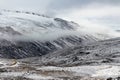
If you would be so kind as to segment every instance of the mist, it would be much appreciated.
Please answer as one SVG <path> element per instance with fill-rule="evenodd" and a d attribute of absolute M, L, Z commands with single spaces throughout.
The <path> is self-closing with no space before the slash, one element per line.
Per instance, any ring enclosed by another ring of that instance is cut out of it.
<path fill-rule="evenodd" d="M 58 17 L 69 21 L 73 21 L 77 23 L 81 26 L 82 26 L 84 31 L 87 32 L 89 32 L 91 34 L 98 33 L 102 33 L 110 35 L 114 37 L 120 37 L 120 33 L 115 30 L 120 30 L 120 10 L 120 0 L 43 0 L 14 0 L 10 1 L 6 0 L 0 0 L 0 8 L 3 9 L 17 10 L 30 11 L 45 14 L 54 17 Z M 58 32 L 56 36 L 63 34 L 69 34 L 70 32 L 68 31 L 67 33 Z M 35 35 L 39 37 L 37 34 L 33 34 L 35 37 Z M 49 37 L 51 34 L 47 36 Z M 51 35 L 54 36 L 56 35 Z M 58 33 L 62 33 L 60 34 Z"/>
<path fill-rule="evenodd" d="M 24 32 L 25 33 L 21 32 L 18 32 L 22 34 L 20 35 L 12 35 L 3 33 L 1 34 L 0 32 L 0 37 L 1 35 L 0 39 L 3 40 L 4 40 L 4 39 L 12 42 L 17 41 L 26 41 L 24 42 L 29 41 L 39 41 L 43 42 L 48 41 L 53 41 L 64 37 L 75 36 L 83 38 L 83 37 L 87 35 L 88 34 L 81 30 L 74 30 L 76 31 L 72 30 L 67 30 L 56 28 L 50 28 L 52 29 L 48 29 L 44 30 L 44 32 L 39 31 L 39 29 L 37 30 L 36 28 L 35 32 L 30 32 L 32 31 L 26 30 L 30 33 Z"/>
<path fill-rule="evenodd" d="M 119 16 L 120 12 L 120 6 L 118 5 L 112 5 L 108 4 L 110 5 L 106 4 L 106 5 L 101 3 L 97 4 L 99 3 L 92 3 L 88 5 L 83 7 L 83 6 L 79 8 L 74 8 L 66 10 L 64 10 L 56 14 L 56 17 L 58 17 L 62 18 L 66 20 L 71 20 L 78 23 L 79 25 L 84 26 L 85 29 L 83 30 L 87 30 L 86 31 L 94 33 L 94 32 L 97 33 L 95 32 L 102 33 L 106 33 L 107 30 L 107 34 L 109 34 L 116 37 L 120 37 L 120 33 L 115 31 L 120 29 L 120 14 Z"/>

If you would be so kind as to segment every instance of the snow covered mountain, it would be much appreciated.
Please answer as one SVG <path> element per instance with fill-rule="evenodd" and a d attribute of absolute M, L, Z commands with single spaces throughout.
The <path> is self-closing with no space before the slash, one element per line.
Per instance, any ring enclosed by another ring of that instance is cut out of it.
<path fill-rule="evenodd" d="M 37 62 L 41 62 L 40 64 L 44 65 L 59 66 L 70 66 L 85 65 L 90 65 L 111 64 L 120 63 L 120 38 L 113 38 L 115 39 L 104 40 L 102 41 L 98 41 L 86 44 L 86 45 L 75 46 L 70 48 L 68 48 L 54 52 L 55 53 L 48 54 L 44 56 L 43 56 L 40 58 L 38 58 L 39 61 Z"/>
<path fill-rule="evenodd" d="M 22 59 L 0 59 L 0 79 L 5 80 L 13 79 L 17 80 L 21 79 L 20 80 L 26 79 L 24 80 L 52 80 L 50 79 L 57 80 L 70 80 L 68 79 L 75 80 L 119 80 L 120 78 L 120 49 L 119 51 L 120 43 L 120 38 L 113 38 L 115 39 L 111 39 L 102 41 L 98 41 L 90 43 L 83 45 L 76 46 L 69 48 L 67 48 L 44 55 L 41 57 L 37 57 Z"/>
<path fill-rule="evenodd" d="M 59 18 L 55 18 L 47 16 L 32 12 L 16 11 L 4 10 L 0 10 L 0 49 L 0 57 L 5 58 L 22 58 L 38 56 L 44 55 L 51 52 L 56 51 L 56 50 L 65 48 L 77 45 L 81 45 L 86 43 L 91 42 L 98 40 L 94 35 L 91 35 L 81 30 L 83 28 L 76 23 L 64 20 Z"/>
<path fill-rule="evenodd" d="M 55 18 L 47 16 L 32 12 L 19 11 L 1 10 L 0 11 L 0 51 L 0 57 L 5 58 L 21 58 L 34 57 L 41 56 L 46 54 L 51 53 L 55 51 L 65 49 L 74 46 L 79 46 L 77 45 L 83 46 L 89 43 L 98 41 L 103 39 L 103 37 L 108 38 L 109 35 L 100 33 L 92 34 L 89 33 L 84 31 L 84 28 L 76 23 L 75 23 L 71 21 L 67 21 L 59 18 Z"/>
<path fill-rule="evenodd" d="M 76 23 L 75 23 L 71 21 L 67 21 L 59 18 L 55 18 L 47 16 L 32 12 L 19 11 L 1 10 L 0 11 L 0 64 L 0 79 L 6 80 L 13 79 L 18 80 L 18 79 L 22 80 L 23 79 L 30 80 L 34 79 L 39 80 L 46 80 L 50 79 L 59 80 L 69 80 L 67 79 L 76 80 L 81 80 L 79 79 L 86 80 L 112 80 L 112 78 L 108 78 L 114 76 L 113 80 L 114 79 L 119 79 L 120 70 L 119 62 L 120 64 L 120 49 L 119 51 L 120 43 L 120 38 L 108 39 L 106 38 L 112 38 L 111 35 L 106 34 L 102 33 L 92 33 L 86 32 L 84 28 Z M 5 58 L 9 58 L 10 59 L 5 59 Z M 106 39 L 108 40 L 103 40 Z M 83 66 L 86 65 L 88 66 Z"/>
<path fill-rule="evenodd" d="M 23 40 L 21 41 L 28 40 L 26 41 L 31 40 L 45 41 L 54 40 L 61 37 L 70 36 L 74 36 L 72 35 L 78 36 L 84 38 L 84 37 L 88 38 L 89 37 L 93 38 L 93 36 L 100 39 L 106 38 L 105 39 L 110 37 L 111 39 L 111 36 L 106 33 L 107 34 L 100 32 L 102 33 L 98 32 L 93 34 L 91 32 L 90 34 L 88 30 L 85 31 L 83 26 L 78 25 L 78 24 L 71 21 L 68 21 L 58 18 L 51 17 L 37 13 L 32 12 L 18 11 L 4 10 L 0 10 L 0 28 L 1 28 L 0 32 L 1 38 L 13 41 L 14 40 Z"/>

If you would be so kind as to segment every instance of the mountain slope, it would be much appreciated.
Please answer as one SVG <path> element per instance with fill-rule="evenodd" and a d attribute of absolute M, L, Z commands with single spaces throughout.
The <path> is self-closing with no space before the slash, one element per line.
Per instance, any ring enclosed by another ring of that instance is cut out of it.
<path fill-rule="evenodd" d="M 16 11 L 5 10 L 1 10 L 0 13 L 0 37 L 1 35 L 0 42 L 0 57 L 5 58 L 25 58 L 30 57 L 41 56 L 55 51 L 61 49 L 77 45 L 82 45 L 86 43 L 92 42 L 98 40 L 97 38 L 92 35 L 89 34 L 82 31 L 82 27 L 80 27 L 77 23 L 71 22 L 58 18 L 49 17 L 47 16 L 32 12 Z"/>
<path fill-rule="evenodd" d="M 43 41 L 48 39 L 49 40 L 53 40 L 60 37 L 69 36 L 69 35 L 71 36 L 76 35 L 80 37 L 85 37 L 87 38 L 88 36 L 92 38 L 93 38 L 93 36 L 99 39 L 103 39 L 103 38 L 105 39 L 110 38 L 110 35 L 104 34 L 101 32 L 102 33 L 97 32 L 99 33 L 89 33 L 89 31 L 85 31 L 83 26 L 78 25 L 78 24 L 71 21 L 68 21 L 58 18 L 51 17 L 47 16 L 37 13 L 32 12 L 18 11 L 2 10 L 0 10 L 0 27 L 4 29 L 4 31 L 0 31 L 0 35 L 2 35 L 6 40 L 6 36 L 9 40 L 16 40 L 14 39 L 21 40 L 41 40 L 39 41 L 43 40 Z M 12 33 L 10 32 L 14 32 L 14 34 Z"/>
<path fill-rule="evenodd" d="M 51 79 L 64 80 L 68 79 L 75 80 L 113 80 L 118 80 L 120 79 L 119 75 L 120 77 L 120 49 L 119 51 L 120 43 L 120 38 L 116 38 L 112 39 L 89 43 L 84 45 L 76 46 L 69 48 L 62 49 L 53 53 L 48 54 L 44 55 L 40 58 L 41 57 L 37 57 L 22 59 L 16 59 L 18 60 L 12 59 L 0 59 L 1 60 L 0 65 L 1 74 L 0 75 L 1 76 L 0 79 L 6 79 L 4 80 L 13 79 L 17 80 L 20 79 L 25 79 L 29 80 L 34 79 L 39 80 L 44 79 L 46 80 Z M 58 66 L 60 67 L 57 67 Z"/>
<path fill-rule="evenodd" d="M 41 63 L 39 64 L 45 65 L 60 66 L 68 66 L 83 65 L 99 64 L 119 63 L 120 63 L 120 48 L 119 50 L 120 44 L 120 38 L 114 38 L 116 39 L 111 39 L 102 41 L 94 42 L 84 45 L 82 45 L 74 47 L 63 49 L 50 54 L 48 54 L 44 56 L 43 56 L 40 58 L 37 59 L 40 61 L 37 61 Z"/>

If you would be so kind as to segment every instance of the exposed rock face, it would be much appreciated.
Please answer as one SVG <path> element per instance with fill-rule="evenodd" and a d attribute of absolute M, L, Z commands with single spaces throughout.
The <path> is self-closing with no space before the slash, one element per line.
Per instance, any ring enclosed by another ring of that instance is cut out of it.
<path fill-rule="evenodd" d="M 61 38 L 53 41 L 39 42 L 41 41 L 30 41 L 32 42 L 28 41 L 29 42 L 21 41 L 13 42 L 5 40 L 1 40 L 0 43 L 0 57 L 3 58 L 12 58 L 16 59 L 20 58 L 35 57 L 41 56 L 55 51 L 59 49 L 61 49 L 75 45 L 82 44 L 82 40 L 83 41 L 81 38 L 77 37 L 69 37 L 65 38 Z"/>
<path fill-rule="evenodd" d="M 116 63 L 120 63 L 120 48 L 119 50 L 120 44 L 120 38 L 115 38 L 117 39 L 113 39 L 102 41 L 94 42 L 84 45 L 76 46 L 68 48 L 63 49 L 41 57 L 38 62 L 41 62 L 42 65 L 60 66 L 71 66 L 84 65 L 88 65 L 103 64 Z"/>

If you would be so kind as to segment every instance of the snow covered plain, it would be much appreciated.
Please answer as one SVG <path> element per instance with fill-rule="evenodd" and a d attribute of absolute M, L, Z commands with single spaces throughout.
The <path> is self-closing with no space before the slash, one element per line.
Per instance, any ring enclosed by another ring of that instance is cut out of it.
<path fill-rule="evenodd" d="M 63 67 L 47 66 L 39 66 L 39 64 L 35 64 L 35 65 L 30 64 L 30 62 L 28 63 L 22 63 L 16 60 L 9 60 L 1 59 L 0 62 L 0 80 L 9 80 L 7 79 L 12 80 L 106 80 L 111 78 L 112 76 L 113 80 L 119 78 L 118 76 L 120 75 L 120 64 L 114 64 L 114 67 L 113 64 L 104 65 L 100 65 L 84 66 L 84 65 L 72 67 Z"/>

